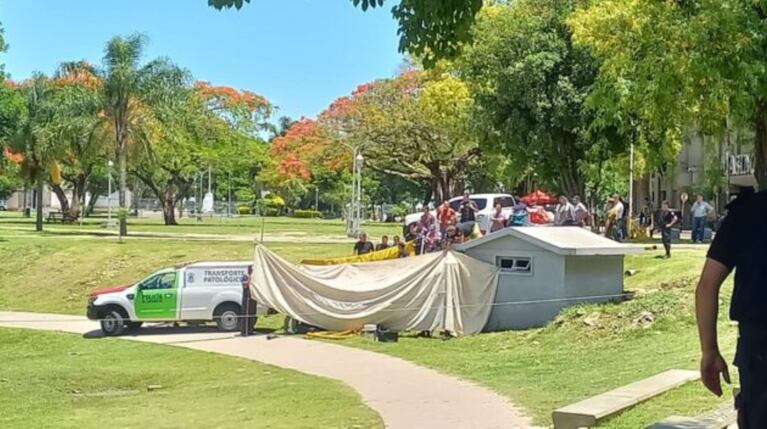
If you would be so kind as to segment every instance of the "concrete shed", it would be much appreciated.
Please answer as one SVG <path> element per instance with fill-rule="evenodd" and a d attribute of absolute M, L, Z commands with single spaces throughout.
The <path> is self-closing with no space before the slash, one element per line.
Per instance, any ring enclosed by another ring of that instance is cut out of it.
<path fill-rule="evenodd" d="M 584 229 L 575 227 L 512 227 L 495 232 L 455 247 L 458 251 L 501 268 L 493 310 L 484 331 L 493 331 L 539 327 L 554 319 L 562 308 L 581 303 L 605 302 L 619 299 L 623 292 L 624 266 L 624 255 L 643 253 L 643 247 L 618 243 Z"/>

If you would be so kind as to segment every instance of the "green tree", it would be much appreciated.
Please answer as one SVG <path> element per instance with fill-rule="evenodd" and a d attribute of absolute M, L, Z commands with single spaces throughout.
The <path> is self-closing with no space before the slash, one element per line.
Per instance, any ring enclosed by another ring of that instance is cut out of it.
<path fill-rule="evenodd" d="M 663 137 L 665 144 L 679 144 L 686 129 L 697 129 L 707 134 L 721 135 L 730 121 L 736 128 L 745 123 L 755 131 L 754 147 L 756 178 L 760 188 L 767 188 L 767 72 L 764 66 L 767 55 L 764 26 L 767 8 L 764 2 L 737 0 L 663 1 L 656 2 L 609 0 L 596 0 L 590 2 L 573 16 L 570 22 L 574 31 L 574 41 L 590 49 L 602 61 L 600 74 L 613 82 L 610 92 L 615 100 L 609 105 L 615 112 L 629 112 L 648 124 L 653 135 Z"/>
<path fill-rule="evenodd" d="M 487 150 L 507 155 L 517 170 L 531 173 L 538 183 L 569 195 L 584 195 L 586 183 L 581 164 L 586 160 L 589 149 L 599 141 L 610 136 L 602 128 L 613 129 L 609 126 L 596 126 L 596 112 L 585 103 L 598 77 L 598 65 L 587 49 L 572 45 L 570 29 L 565 20 L 572 11 L 572 2 L 564 0 L 545 1 L 520 0 L 507 5 L 486 8 L 475 25 L 473 44 L 466 47 L 463 56 L 457 61 L 459 73 L 469 82 L 477 100 L 477 122 L 484 122 L 491 132 L 484 145 Z"/>
<path fill-rule="evenodd" d="M 76 219 L 81 215 L 80 208 L 85 201 L 86 187 L 96 166 L 105 164 L 109 137 L 107 126 L 107 120 L 102 113 L 103 106 L 101 94 L 103 82 L 91 65 L 83 61 L 62 63 L 51 81 L 55 89 L 53 135 L 64 146 L 62 156 L 58 161 L 61 166 L 61 174 L 64 181 L 68 184 L 72 194 L 71 202 L 60 183 L 51 183 L 52 191 L 58 196 L 63 214 L 70 219 Z"/>
<path fill-rule="evenodd" d="M 344 97 L 336 101 L 320 118 L 321 124 L 334 135 L 338 144 L 329 146 L 336 151 L 349 147 L 360 147 L 368 166 L 381 173 L 425 185 L 431 192 L 423 199 L 439 201 L 462 191 L 472 161 L 479 156 L 477 141 L 469 125 L 473 106 L 473 100 L 467 86 L 460 80 L 440 70 L 430 72 L 410 71 L 393 79 L 382 80 L 359 87 L 351 97 Z M 338 156 L 330 152 L 332 157 Z"/>
<path fill-rule="evenodd" d="M 145 45 L 145 38 L 139 35 L 134 35 L 126 38 L 117 36 L 111 39 L 107 44 L 104 57 L 105 74 L 104 78 L 103 91 L 105 110 L 109 118 L 114 136 L 114 142 L 118 163 L 119 204 L 121 213 L 127 213 L 126 203 L 128 156 L 129 143 L 135 140 L 136 134 L 140 132 L 142 115 L 144 115 L 142 103 L 144 77 L 147 73 L 147 69 L 139 64 Z M 127 236 L 127 221 L 124 215 L 120 215 L 119 231 L 120 237 Z"/>
<path fill-rule="evenodd" d="M 53 101 L 54 93 L 51 83 L 45 75 L 35 74 L 31 80 L 26 82 L 17 89 L 17 94 L 23 98 L 23 107 L 17 116 L 16 121 L 6 138 L 10 147 L 14 152 L 23 155 L 23 160 L 21 164 L 22 173 L 28 182 L 35 185 L 37 190 L 36 203 L 36 231 L 43 231 L 43 194 L 44 186 L 51 172 L 51 166 L 61 153 L 61 146 L 53 136 L 52 129 L 55 109 Z"/>
<path fill-rule="evenodd" d="M 263 107 L 259 104 L 250 106 L 247 102 L 237 102 L 245 92 L 235 92 L 229 87 L 223 92 L 215 91 L 208 85 L 193 85 L 191 76 L 189 72 L 165 60 L 156 60 L 146 66 L 145 82 L 143 86 L 144 100 L 152 109 L 152 119 L 138 136 L 143 144 L 134 146 L 130 171 L 143 182 L 162 203 L 165 225 L 177 224 L 175 210 L 178 203 L 190 194 L 195 179 L 201 168 L 210 167 L 217 171 L 223 180 L 218 180 L 218 190 L 228 190 L 233 171 L 236 179 L 241 171 L 247 178 L 252 164 L 257 157 L 251 138 L 252 124 L 260 125 L 263 119 L 252 113 Z M 222 99 L 221 95 L 227 95 L 227 100 Z"/>
<path fill-rule="evenodd" d="M 400 38 L 399 51 L 412 53 L 418 57 L 427 65 L 433 65 L 437 59 L 454 56 L 459 52 L 461 44 L 471 39 L 470 29 L 476 15 L 482 7 L 483 0 L 400 0 L 399 4 L 392 7 L 391 11 L 394 18 L 398 20 Z M 239 9 L 251 0 L 208 0 L 208 4 L 218 9 L 235 7 Z M 352 4 L 365 10 L 383 6 L 385 0 L 351 0 Z"/>

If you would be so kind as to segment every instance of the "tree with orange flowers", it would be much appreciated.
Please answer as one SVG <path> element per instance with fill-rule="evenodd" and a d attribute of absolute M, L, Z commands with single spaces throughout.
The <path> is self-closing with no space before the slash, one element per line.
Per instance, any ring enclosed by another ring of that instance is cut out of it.
<path fill-rule="evenodd" d="M 469 127 L 473 100 L 467 86 L 461 81 L 445 73 L 437 72 L 408 71 L 393 79 L 381 80 L 358 87 L 351 96 L 338 99 L 320 116 L 321 124 L 343 145 L 360 149 L 364 155 L 366 164 L 374 170 L 389 176 L 398 177 L 431 188 L 430 198 L 437 201 L 459 194 L 465 183 L 470 166 L 479 154 L 477 140 Z"/>
<path fill-rule="evenodd" d="M 53 134 L 64 146 L 62 155 L 58 161 L 61 168 L 62 182 L 54 181 L 50 183 L 52 191 L 56 194 L 65 217 L 71 220 L 78 219 L 81 215 L 81 206 L 85 204 L 86 189 L 94 174 L 102 166 L 106 164 L 106 154 L 111 132 L 110 124 L 103 111 L 103 104 L 101 96 L 103 81 L 92 65 L 84 61 L 63 62 L 51 79 L 55 94 L 55 107 Z M 71 192 L 71 200 L 64 188 L 65 183 Z"/>

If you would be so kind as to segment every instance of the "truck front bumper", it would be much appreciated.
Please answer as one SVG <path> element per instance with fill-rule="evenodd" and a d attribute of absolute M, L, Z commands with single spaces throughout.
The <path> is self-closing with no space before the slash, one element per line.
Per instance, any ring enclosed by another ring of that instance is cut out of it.
<path fill-rule="evenodd" d="M 96 305 L 92 303 L 88 303 L 86 314 L 88 319 L 93 320 L 98 320 L 102 318 L 102 316 L 106 306 Z"/>

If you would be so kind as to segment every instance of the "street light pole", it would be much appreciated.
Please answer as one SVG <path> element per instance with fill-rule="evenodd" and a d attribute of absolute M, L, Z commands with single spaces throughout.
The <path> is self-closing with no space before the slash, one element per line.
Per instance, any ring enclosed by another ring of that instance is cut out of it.
<path fill-rule="evenodd" d="M 364 165 L 364 158 L 359 150 L 355 160 L 357 171 L 357 189 L 356 196 L 357 200 L 356 209 L 357 209 L 355 217 L 355 234 L 359 234 L 361 231 L 362 205 L 362 169 Z"/>

